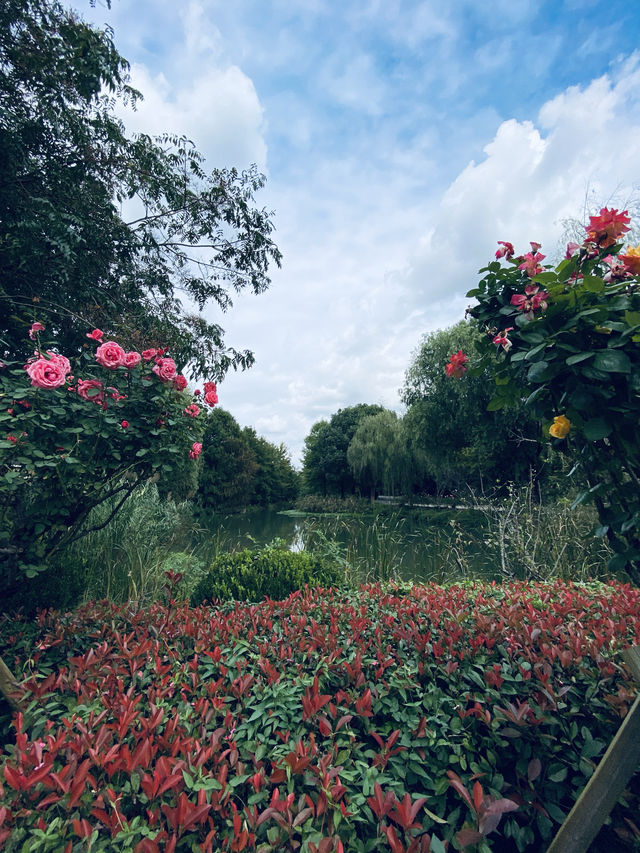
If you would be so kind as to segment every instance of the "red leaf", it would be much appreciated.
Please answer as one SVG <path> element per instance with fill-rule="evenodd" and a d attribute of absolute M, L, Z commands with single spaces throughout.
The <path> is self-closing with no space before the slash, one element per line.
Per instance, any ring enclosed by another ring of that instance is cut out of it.
<path fill-rule="evenodd" d="M 465 828 L 456 833 L 456 838 L 461 847 L 463 848 L 472 844 L 475 844 L 483 840 L 484 836 L 479 832 L 470 828 Z"/>
<path fill-rule="evenodd" d="M 473 788 L 473 802 L 476 812 L 480 812 L 483 802 L 484 796 L 482 787 L 478 781 L 475 781 Z"/>

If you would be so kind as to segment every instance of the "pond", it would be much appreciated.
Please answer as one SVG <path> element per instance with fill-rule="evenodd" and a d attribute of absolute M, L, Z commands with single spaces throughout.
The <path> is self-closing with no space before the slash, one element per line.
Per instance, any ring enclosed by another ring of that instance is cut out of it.
<path fill-rule="evenodd" d="M 265 509 L 227 516 L 213 516 L 205 523 L 219 551 L 262 546 L 276 539 L 282 539 L 291 550 L 314 550 L 337 558 L 349 566 L 352 573 L 360 579 L 387 579 L 392 577 L 404 580 L 441 582 L 467 576 L 497 579 L 498 556 L 485 533 L 485 520 L 481 512 L 446 510 L 388 510 L 358 515 L 309 515 Z"/>

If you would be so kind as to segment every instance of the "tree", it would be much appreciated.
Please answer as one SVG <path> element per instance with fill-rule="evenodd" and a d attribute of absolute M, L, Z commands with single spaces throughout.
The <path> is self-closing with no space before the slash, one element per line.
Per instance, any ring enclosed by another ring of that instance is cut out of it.
<path fill-rule="evenodd" d="M 322 421 L 315 423 L 305 441 L 305 449 L 303 455 L 303 467 L 302 478 L 307 492 L 319 492 L 323 494 L 338 494 L 342 497 L 355 491 L 355 481 L 347 459 L 347 452 L 349 445 L 362 418 L 383 411 L 383 407 L 379 405 L 359 404 L 339 410 L 332 416 L 329 422 Z"/>
<path fill-rule="evenodd" d="M 192 312 L 212 302 L 222 312 L 232 306 L 231 293 L 248 288 L 258 294 L 269 285 L 268 265 L 281 259 L 272 238 L 272 215 L 254 206 L 254 194 L 265 182 L 254 167 L 243 173 L 220 168 L 205 174 L 202 155 L 184 138 L 128 137 L 113 113 L 115 100 L 133 104 L 140 96 L 128 83 L 128 63 L 118 54 L 109 32 L 94 29 L 54 0 L 5 0 L 0 6 L 0 215 L 3 223 L 0 248 L 0 356 L 22 358 L 31 355 L 25 333 L 33 320 L 33 305 L 62 350 L 69 354 L 80 349 L 87 326 L 100 328 L 140 350 L 150 346 L 168 346 L 180 369 L 188 364 L 191 374 L 221 378 L 229 367 L 249 366 L 253 354 L 225 348 L 223 328 Z"/>
<path fill-rule="evenodd" d="M 538 429 L 522 410 L 522 405 L 515 400 L 511 409 L 502 412 L 486 411 L 492 395 L 489 373 L 466 377 L 463 383 L 446 377 L 444 367 L 451 353 L 472 350 L 479 335 L 476 327 L 465 320 L 448 329 L 435 332 L 425 337 L 407 372 L 401 396 L 408 409 L 405 419 L 406 426 L 411 435 L 412 455 L 417 458 L 421 454 L 427 476 L 432 478 L 438 491 L 501 484 L 524 481 L 529 478 L 531 469 L 537 465 L 539 457 Z"/>
<path fill-rule="evenodd" d="M 286 447 L 282 444 L 277 446 L 257 434 L 253 428 L 246 427 L 243 432 L 255 456 L 257 468 L 255 472 L 252 486 L 251 503 L 265 506 L 289 503 L 295 500 L 298 490 L 298 475 L 292 465 Z"/>
<path fill-rule="evenodd" d="M 348 447 L 347 458 L 361 492 L 368 492 L 372 502 L 378 490 L 393 494 L 398 490 L 402 491 L 406 481 L 408 465 L 408 455 L 402 423 L 393 411 L 384 410 L 376 414 L 364 417 L 360 422 Z"/>
<path fill-rule="evenodd" d="M 198 503 L 205 508 L 217 511 L 242 507 L 250 504 L 255 476 L 258 468 L 256 456 L 247 437 L 243 432 L 234 417 L 224 409 L 216 408 L 207 418 L 203 439 L 202 467 L 200 472 L 197 499 Z"/>

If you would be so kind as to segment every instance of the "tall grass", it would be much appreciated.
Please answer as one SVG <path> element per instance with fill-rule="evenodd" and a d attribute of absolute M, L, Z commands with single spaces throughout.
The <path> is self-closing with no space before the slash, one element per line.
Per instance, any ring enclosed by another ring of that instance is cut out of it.
<path fill-rule="evenodd" d="M 88 518 L 87 526 L 94 529 L 69 549 L 69 556 L 83 563 L 86 577 L 85 600 L 106 598 L 119 603 L 127 602 L 141 606 L 159 598 L 167 581 L 165 571 L 180 572 L 184 578 L 176 594 L 187 596 L 217 552 L 217 538 L 200 529 L 195 521 L 192 503 L 160 499 L 156 484 L 146 484 L 130 496 L 112 520 L 105 524 L 112 509 L 109 501 L 96 507 Z"/>

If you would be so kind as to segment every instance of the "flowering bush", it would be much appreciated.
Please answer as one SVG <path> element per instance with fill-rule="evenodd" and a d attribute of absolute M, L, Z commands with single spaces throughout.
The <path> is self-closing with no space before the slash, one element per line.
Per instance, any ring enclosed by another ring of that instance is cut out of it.
<path fill-rule="evenodd" d="M 111 497 L 124 500 L 138 484 L 152 477 L 171 477 L 186 459 L 196 459 L 201 449 L 202 417 L 172 359 L 162 350 L 148 350 L 144 353 L 128 352 L 115 341 L 102 342 L 103 333 L 97 329 L 87 334 L 95 349 L 88 343 L 72 367 L 67 357 L 39 346 L 43 325 L 33 323 L 29 336 L 38 342 L 38 347 L 28 365 L 5 363 L 0 371 L 0 497 L 3 506 L 0 545 L 8 567 L 2 583 L 19 585 L 22 571 L 32 577 L 47 567 L 47 561 L 62 547 L 79 536 L 91 508 Z"/>
<path fill-rule="evenodd" d="M 376 583 L 351 592 L 315 588 L 296 591 L 287 600 L 193 608 L 174 602 L 136 611 L 105 602 L 86 606 L 67 615 L 41 614 L 40 620 L 0 620 L 0 650 L 15 671 L 26 670 L 26 710 L 0 728 L 10 741 L 0 762 L 0 846 L 3 850 L 159 853 L 163 851 L 307 851 L 311 853 L 445 853 L 460 850 L 545 851 L 633 701 L 636 686 L 621 660 L 620 649 L 640 641 L 640 591 L 627 585 L 514 583 L 506 585 L 384 587 Z M 638 775 L 612 814 L 610 833 L 594 850 L 621 849 L 614 840 L 637 837 Z"/>
<path fill-rule="evenodd" d="M 616 552 L 611 568 L 626 569 L 636 582 L 640 582 L 640 444 L 637 431 L 640 414 L 640 247 L 623 249 L 621 239 L 629 229 L 628 213 L 603 208 L 598 216 L 591 216 L 583 244 L 569 243 L 565 258 L 555 267 L 542 267 L 539 243 L 531 243 L 531 252 L 517 257 L 511 244 L 500 240 L 495 261 L 480 271 L 485 276 L 469 294 L 478 301 L 469 311 L 488 335 L 480 345 L 480 362 L 470 370 L 492 369 L 496 384 L 496 393 L 488 408 L 495 410 L 524 398 L 533 413 L 560 447 L 572 453 L 587 485 L 574 502 L 595 501 L 600 517 L 599 535 L 608 536 Z M 453 373 L 452 365 L 458 353 L 447 366 L 447 373 Z"/>

